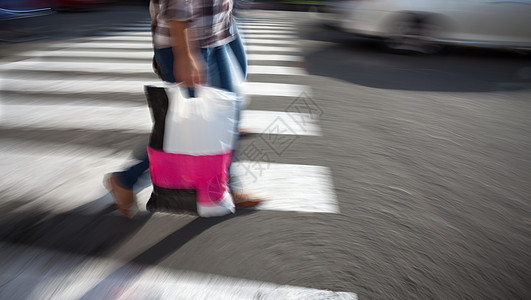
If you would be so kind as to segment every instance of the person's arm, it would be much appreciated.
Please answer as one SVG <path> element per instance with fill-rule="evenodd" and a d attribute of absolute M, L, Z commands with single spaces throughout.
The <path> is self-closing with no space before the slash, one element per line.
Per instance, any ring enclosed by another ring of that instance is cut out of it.
<path fill-rule="evenodd" d="M 195 42 L 190 40 L 188 32 L 188 21 L 169 21 L 170 34 L 172 39 L 172 46 L 174 57 L 174 74 L 177 81 L 182 81 L 186 87 L 194 87 L 194 84 L 199 84 L 203 83 L 205 69 L 203 60 L 200 54 L 200 49 L 197 47 Z"/>

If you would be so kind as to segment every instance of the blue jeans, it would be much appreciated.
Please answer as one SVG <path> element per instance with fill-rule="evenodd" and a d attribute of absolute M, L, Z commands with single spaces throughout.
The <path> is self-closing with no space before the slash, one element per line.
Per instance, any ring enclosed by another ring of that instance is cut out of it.
<path fill-rule="evenodd" d="M 243 73 L 244 79 L 247 74 L 247 61 L 244 47 L 239 37 L 229 44 L 211 48 L 202 48 L 201 53 L 204 59 L 207 70 L 207 83 L 211 86 L 234 92 L 234 89 L 229 62 L 228 51 L 232 51 Z M 149 162 L 146 148 L 146 152 L 141 157 L 140 162 L 123 171 L 118 173 L 118 179 L 120 184 L 125 188 L 132 189 L 141 175 L 149 169 Z M 162 80 L 174 83 L 176 82 L 173 71 L 174 59 L 172 48 L 154 49 L 155 58 L 162 74 Z M 238 129 L 238 124 L 240 119 L 242 106 L 240 104 L 235 115 L 236 123 L 235 133 Z M 233 149 L 236 150 L 238 141 L 234 142 Z M 189 90 L 191 98 L 194 96 L 193 90 Z M 239 188 L 231 184 L 231 189 L 240 189 Z"/>

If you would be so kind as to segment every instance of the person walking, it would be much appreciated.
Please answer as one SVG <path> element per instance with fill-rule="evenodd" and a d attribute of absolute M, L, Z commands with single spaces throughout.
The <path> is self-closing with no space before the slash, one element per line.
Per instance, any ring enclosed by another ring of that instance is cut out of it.
<path fill-rule="evenodd" d="M 151 27 L 154 50 L 154 68 L 162 80 L 173 83 L 180 82 L 189 89 L 191 98 L 194 96 L 193 86 L 206 83 L 212 86 L 232 92 L 236 92 L 230 66 L 229 51 L 233 52 L 245 79 L 247 67 L 244 47 L 238 34 L 232 14 L 232 0 L 151 0 L 149 9 L 152 21 Z M 121 172 L 112 173 L 106 176 L 105 185 L 114 198 L 117 209 L 130 218 L 135 217 L 139 210 L 135 200 L 133 188 L 138 179 L 149 167 L 149 159 L 146 151 L 141 158 L 140 162 Z M 245 207 L 260 204 L 263 200 L 253 195 L 244 192 L 235 182 L 231 176 L 231 192 L 236 206 Z M 241 100 L 236 119 L 238 124 L 242 104 Z"/>

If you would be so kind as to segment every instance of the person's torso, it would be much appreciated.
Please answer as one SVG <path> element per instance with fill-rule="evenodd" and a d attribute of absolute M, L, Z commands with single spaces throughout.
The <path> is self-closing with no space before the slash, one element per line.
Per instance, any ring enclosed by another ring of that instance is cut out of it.
<path fill-rule="evenodd" d="M 152 30 L 154 47 L 158 49 L 172 46 L 168 24 L 168 20 L 177 20 L 179 21 L 190 20 L 190 27 L 189 35 L 190 39 L 198 41 L 201 48 L 207 48 L 219 46 L 227 43 L 231 41 L 235 38 L 235 32 L 233 26 L 232 8 L 233 4 L 232 0 L 151 0 L 150 7 L 150 13 L 152 20 Z"/>

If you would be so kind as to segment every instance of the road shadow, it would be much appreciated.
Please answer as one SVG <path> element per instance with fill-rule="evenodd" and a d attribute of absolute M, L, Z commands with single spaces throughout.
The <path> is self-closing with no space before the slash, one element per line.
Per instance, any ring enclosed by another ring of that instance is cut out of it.
<path fill-rule="evenodd" d="M 65 213 L 52 213 L 36 209 L 28 212 L 20 213 L 12 211 L 2 215 L 0 223 L 0 242 L 28 246 L 79 255 L 98 257 L 106 256 L 144 227 L 155 214 L 144 212 L 136 220 L 129 220 L 117 212 L 113 204 L 109 203 L 107 195 Z M 131 262 L 146 264 L 153 264 L 177 250 L 202 232 L 226 220 L 256 212 L 252 210 L 237 210 L 235 214 L 214 218 L 197 218 L 170 234 L 148 250 L 134 258 Z M 178 214 L 173 214 L 174 216 L 185 215 L 195 215 L 193 212 Z"/>
<path fill-rule="evenodd" d="M 459 92 L 482 92 L 531 89 L 531 56 L 524 54 L 509 51 L 458 47 L 446 47 L 441 54 L 429 55 L 415 55 L 411 53 L 391 53 L 385 49 L 380 41 L 372 39 L 353 36 L 316 23 L 308 26 L 301 32 L 301 37 L 306 40 L 322 42 L 319 47 L 308 50 L 305 57 L 309 74 L 329 77 L 373 88 L 418 91 Z"/>

